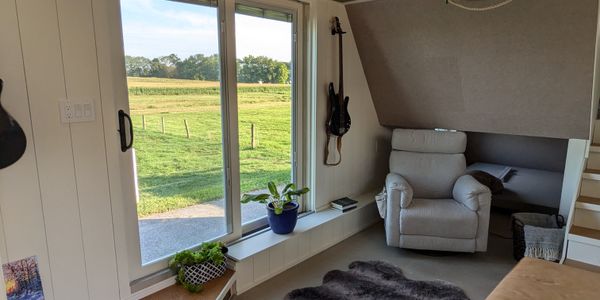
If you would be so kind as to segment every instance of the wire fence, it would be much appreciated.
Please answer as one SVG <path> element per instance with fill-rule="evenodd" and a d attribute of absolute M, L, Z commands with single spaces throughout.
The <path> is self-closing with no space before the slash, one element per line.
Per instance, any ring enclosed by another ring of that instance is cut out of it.
<path fill-rule="evenodd" d="M 252 149 L 255 149 L 258 145 L 258 136 L 257 127 L 255 123 L 251 123 L 249 128 L 250 134 L 250 138 L 249 143 Z M 192 133 L 190 123 L 188 119 L 183 118 L 183 127 L 180 127 L 184 130 L 186 138 L 190 139 L 192 137 Z M 160 131 L 163 135 L 167 133 L 167 124 L 165 116 L 160 116 Z M 145 115 L 141 115 L 141 126 L 143 131 L 148 130 L 148 121 Z M 211 138 L 211 134 L 212 133 L 208 132 L 209 138 Z"/>

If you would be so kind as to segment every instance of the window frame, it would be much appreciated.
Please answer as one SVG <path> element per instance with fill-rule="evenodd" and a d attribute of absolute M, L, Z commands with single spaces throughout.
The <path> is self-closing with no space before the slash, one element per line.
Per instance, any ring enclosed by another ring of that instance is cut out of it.
<path fill-rule="evenodd" d="M 291 130 L 292 148 L 292 181 L 298 186 L 306 186 L 307 181 L 305 176 L 304 153 L 303 145 L 305 144 L 304 125 L 306 119 L 304 115 L 303 102 L 304 104 L 303 91 L 304 84 L 303 75 L 303 38 L 303 22 L 301 18 L 304 14 L 304 6 L 300 3 L 291 1 L 255 0 L 236 0 L 233 5 L 234 7 L 234 14 L 233 18 L 235 19 L 235 5 L 240 4 L 265 9 L 274 10 L 290 14 L 292 17 L 292 52 L 291 61 L 293 74 L 291 98 L 292 96 L 292 126 Z M 242 225 L 242 236 L 268 226 L 266 216 Z M 298 201 L 300 206 L 298 212 L 302 213 L 307 210 L 306 197 L 301 197 L 300 201 Z M 237 190 L 240 190 L 240 177 L 236 176 L 232 179 L 237 181 Z M 237 57 L 233 56 L 233 62 L 228 62 L 236 65 Z M 235 148 L 238 151 L 237 156 L 239 161 L 239 146 Z M 235 28 L 234 26 L 233 39 L 235 43 Z M 235 97 L 236 103 L 237 108 L 237 97 Z M 235 81 L 237 84 L 237 77 Z M 241 208 L 241 202 L 239 206 Z"/>
<path fill-rule="evenodd" d="M 216 7 L 218 14 L 219 46 L 221 69 L 221 89 L 222 135 L 224 166 L 224 188 L 227 229 L 227 233 L 209 241 L 219 240 L 226 243 L 240 239 L 244 234 L 258 229 L 266 224 L 266 217 L 242 225 L 241 214 L 240 172 L 239 151 L 236 54 L 235 23 L 236 3 L 280 11 L 292 14 L 292 58 L 294 82 L 292 93 L 293 104 L 292 127 L 292 179 L 299 186 L 308 186 L 312 181 L 309 172 L 305 172 L 310 166 L 305 162 L 312 162 L 308 143 L 311 139 L 308 134 L 310 130 L 306 127 L 311 119 L 307 111 L 311 108 L 304 96 L 307 90 L 305 68 L 306 51 L 303 47 L 305 27 L 305 17 L 304 6 L 301 2 L 274 0 L 219 0 Z M 118 204 L 113 203 L 113 210 L 115 231 L 122 230 L 123 234 L 115 238 L 119 260 L 127 263 L 128 279 L 129 283 L 150 278 L 165 271 L 168 265 L 169 256 L 142 265 L 141 257 L 140 238 L 134 187 L 133 155 L 130 151 L 118 154 L 118 167 L 110 169 L 109 175 L 119 181 L 119 185 L 114 187 L 114 192 L 120 194 Z M 118 22 L 111 23 L 108 31 L 114 32 L 116 37 L 110 37 L 110 60 L 112 76 L 111 83 L 115 91 L 114 103 L 107 105 L 129 111 L 129 101 L 127 95 L 127 86 L 124 73 L 124 52 L 122 36 L 123 30 L 120 8 L 120 1 L 109 1 L 110 11 L 100 13 L 101 15 L 107 13 L 117 18 Z M 299 200 L 300 212 L 304 212 L 313 207 L 306 199 L 313 199 L 312 195 Z M 202 5 L 202 1 L 186 0 L 163 0 Z M 114 137 L 107 136 L 107 145 L 111 146 L 115 144 Z M 115 121 L 112 116 L 107 122 Z"/>

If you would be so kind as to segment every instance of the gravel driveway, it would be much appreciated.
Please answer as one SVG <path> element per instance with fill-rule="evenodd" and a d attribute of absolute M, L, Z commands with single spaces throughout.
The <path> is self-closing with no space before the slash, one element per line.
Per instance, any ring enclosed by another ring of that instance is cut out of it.
<path fill-rule="evenodd" d="M 169 256 L 178 251 L 195 246 L 207 240 L 227 233 L 226 222 L 224 212 L 224 199 L 220 199 L 184 208 L 140 218 L 139 224 L 142 260 L 144 264 L 164 257 Z M 264 204 L 252 202 L 243 205 L 242 224 L 266 215 L 266 209 Z"/>

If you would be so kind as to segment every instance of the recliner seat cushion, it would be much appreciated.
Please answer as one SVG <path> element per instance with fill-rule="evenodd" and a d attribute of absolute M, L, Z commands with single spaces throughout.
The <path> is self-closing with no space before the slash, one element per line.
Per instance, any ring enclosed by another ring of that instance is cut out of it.
<path fill-rule="evenodd" d="M 458 202 L 452 199 L 414 199 L 409 208 L 401 209 L 400 214 L 400 233 L 407 235 L 419 235 L 452 238 L 470 239 L 475 238 L 478 226 L 478 217 L 476 212 L 470 210 Z"/>
<path fill-rule="evenodd" d="M 452 198 L 452 191 L 455 183 L 458 178 L 465 173 L 466 167 L 466 161 L 463 154 L 451 154 L 421 153 L 401 151 L 392 151 L 389 164 L 390 172 L 401 175 L 410 184 L 413 189 L 415 198 L 428 198 L 432 199 L 439 198 Z"/>

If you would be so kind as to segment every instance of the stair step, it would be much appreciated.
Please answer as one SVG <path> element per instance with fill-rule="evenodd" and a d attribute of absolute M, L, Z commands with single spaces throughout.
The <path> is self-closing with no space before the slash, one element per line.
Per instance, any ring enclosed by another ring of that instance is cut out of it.
<path fill-rule="evenodd" d="M 593 229 L 574 225 L 572 225 L 569 234 L 569 240 L 572 240 L 587 244 L 588 244 L 600 247 L 600 230 Z"/>
<path fill-rule="evenodd" d="M 600 273 L 600 266 L 598 266 L 586 263 L 571 259 L 567 259 L 564 261 L 564 265 L 565 265 L 585 270 L 593 272 Z"/>
<path fill-rule="evenodd" d="M 591 197 L 585 196 L 579 196 L 576 203 L 576 207 L 578 208 L 596 211 L 600 212 L 600 198 Z"/>
<path fill-rule="evenodd" d="M 590 149 L 586 163 L 587 168 L 592 169 L 600 169 L 600 145 L 598 146 L 590 146 Z"/>
<path fill-rule="evenodd" d="M 584 172 L 582 177 L 586 179 L 599 180 L 600 180 L 600 170 L 596 169 L 587 168 Z"/>
<path fill-rule="evenodd" d="M 590 145 L 590 152 L 600 152 L 600 143 L 594 143 Z"/>
<path fill-rule="evenodd" d="M 583 178 L 582 183 L 581 181 L 580 195 L 585 196 L 600 198 L 600 181 L 587 179 Z"/>

